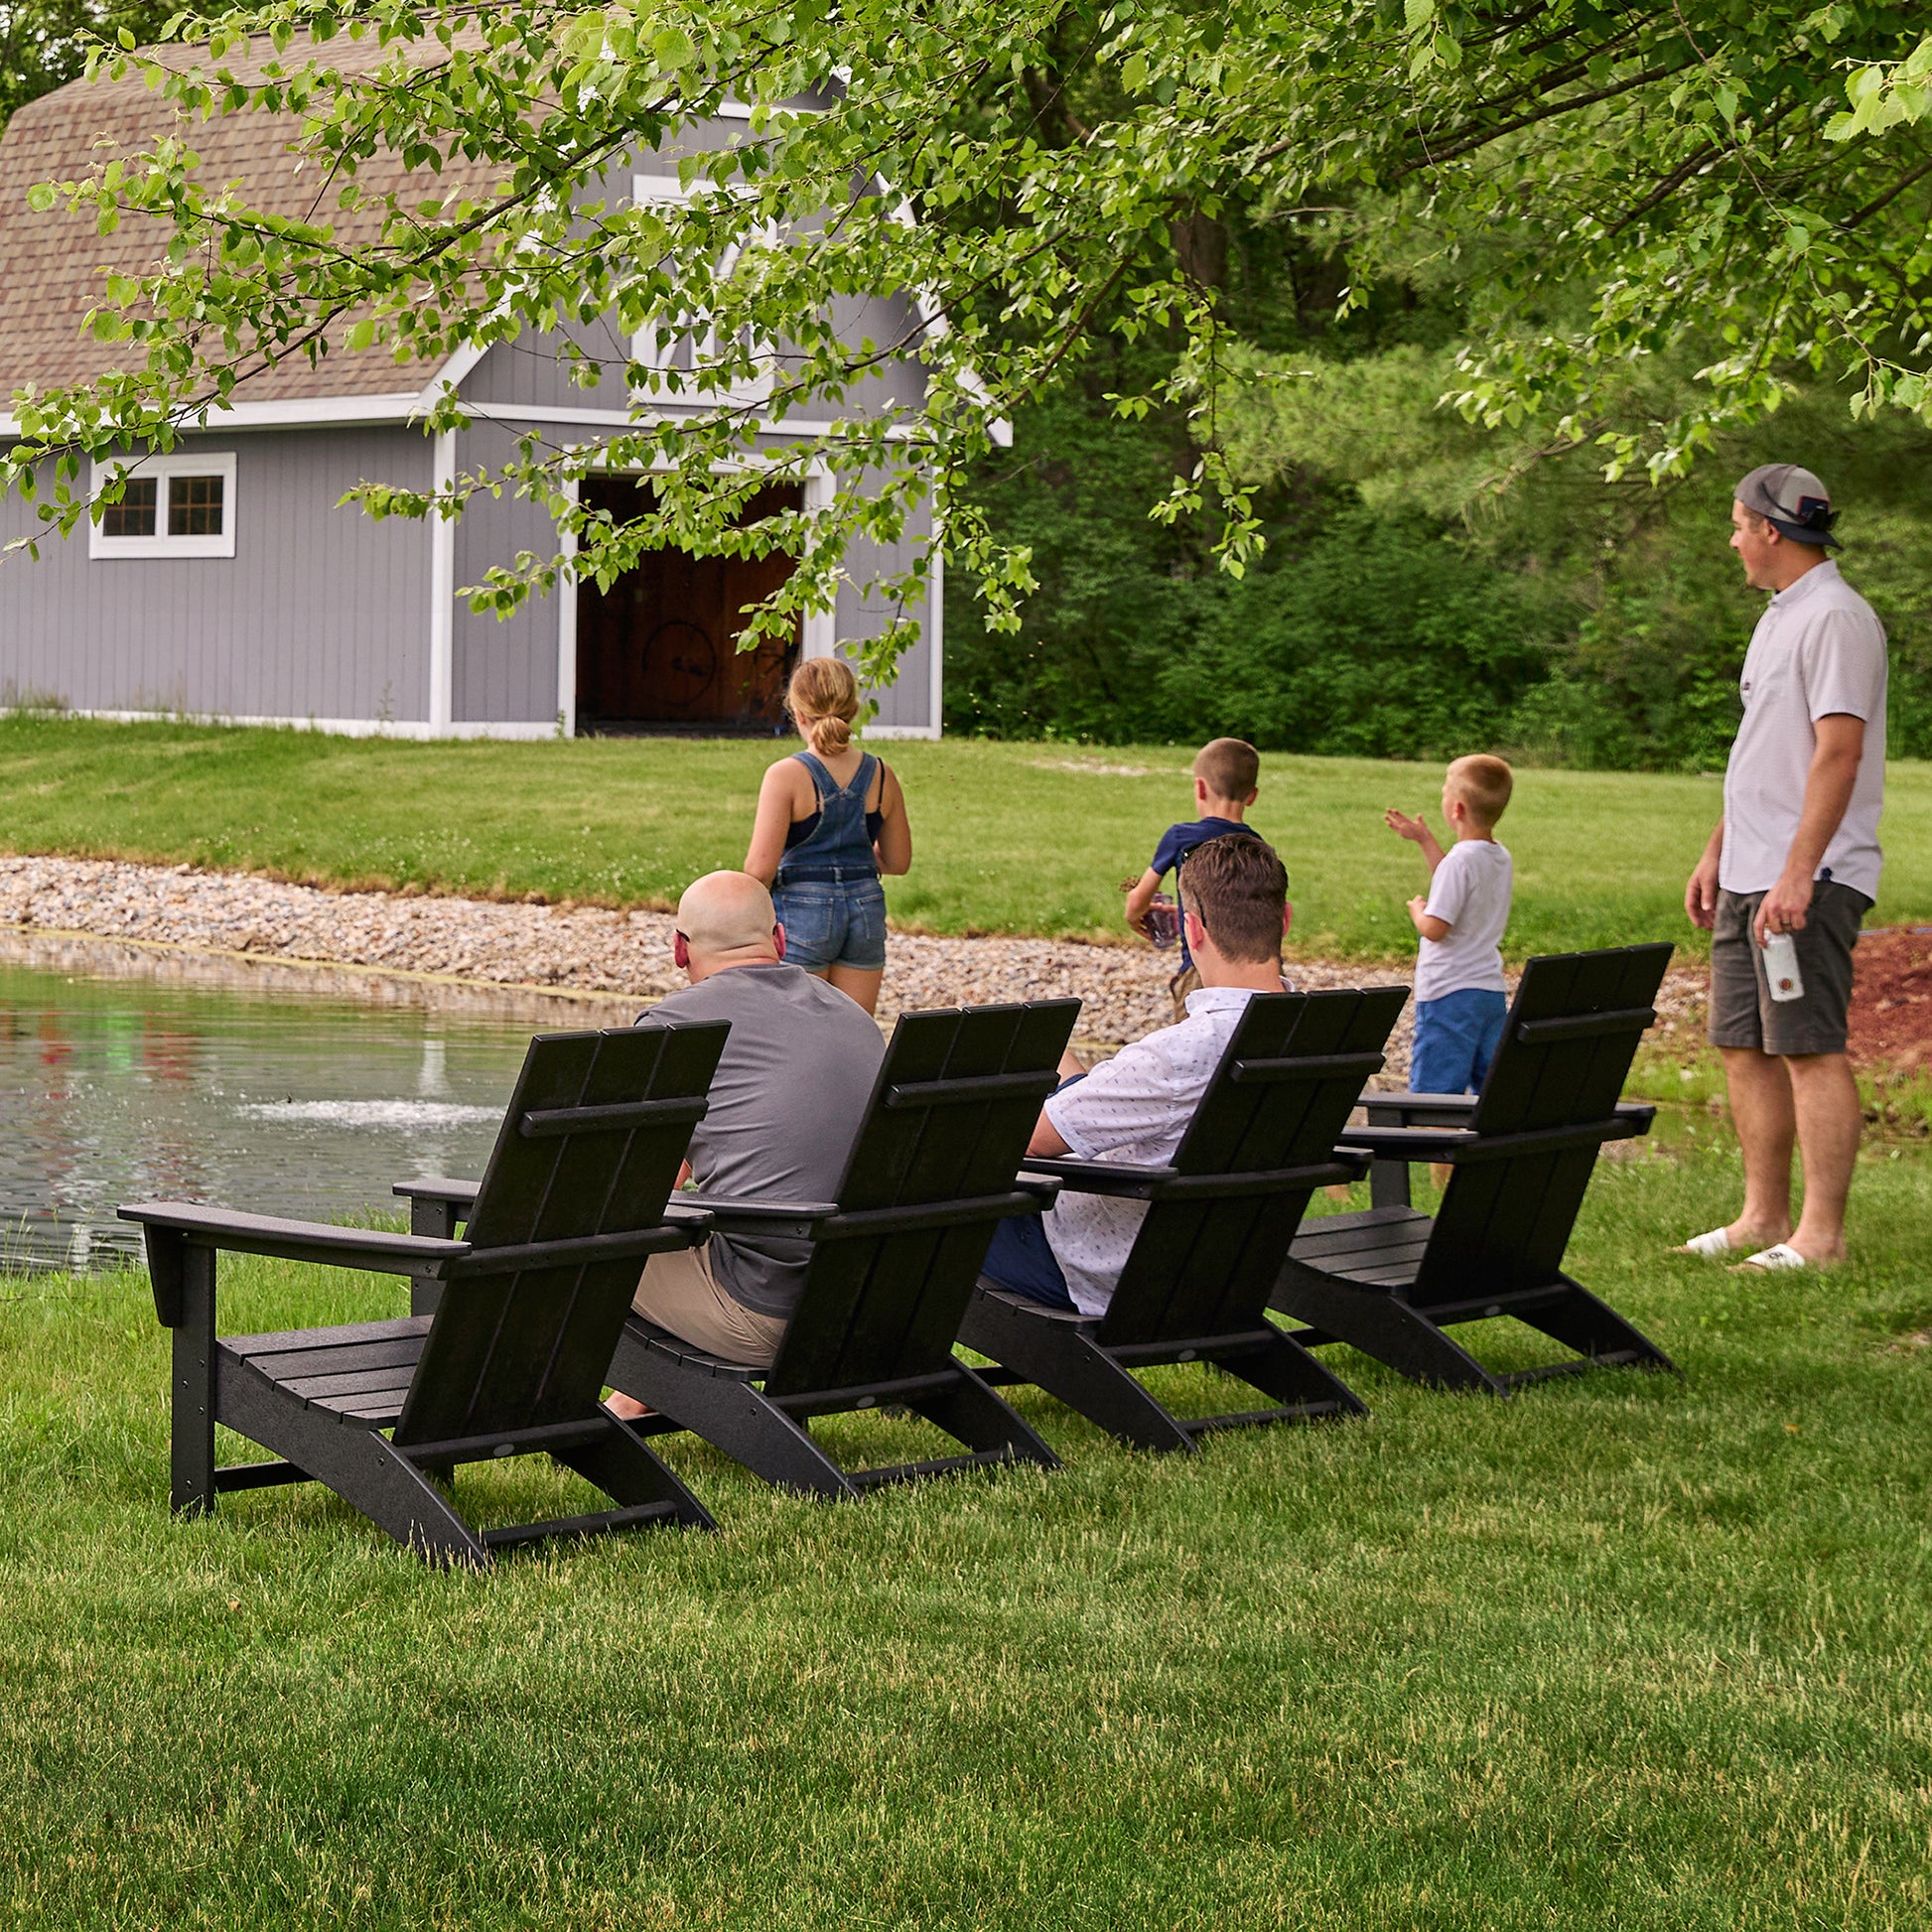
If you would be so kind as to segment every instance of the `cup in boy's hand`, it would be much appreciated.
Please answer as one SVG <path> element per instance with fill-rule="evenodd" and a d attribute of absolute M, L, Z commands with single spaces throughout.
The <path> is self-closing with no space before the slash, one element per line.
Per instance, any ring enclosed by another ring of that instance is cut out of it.
<path fill-rule="evenodd" d="M 1175 901 L 1167 895 L 1157 894 L 1148 906 L 1143 929 L 1153 945 L 1160 949 L 1172 948 L 1180 937 L 1180 911 Z"/>

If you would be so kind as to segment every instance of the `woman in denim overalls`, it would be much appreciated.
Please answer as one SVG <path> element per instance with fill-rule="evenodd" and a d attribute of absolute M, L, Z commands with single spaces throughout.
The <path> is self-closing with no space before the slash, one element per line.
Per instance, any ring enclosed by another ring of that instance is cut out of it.
<path fill-rule="evenodd" d="M 834 985 L 870 1012 L 875 1011 L 886 960 L 886 909 L 880 874 L 902 875 L 910 868 L 911 842 L 900 786 L 889 766 L 851 742 L 860 697 L 852 671 L 837 657 L 806 659 L 791 676 L 786 707 L 811 749 L 777 761 L 764 774 L 745 870 L 771 887 L 776 917 L 784 930 L 786 959 Z"/>

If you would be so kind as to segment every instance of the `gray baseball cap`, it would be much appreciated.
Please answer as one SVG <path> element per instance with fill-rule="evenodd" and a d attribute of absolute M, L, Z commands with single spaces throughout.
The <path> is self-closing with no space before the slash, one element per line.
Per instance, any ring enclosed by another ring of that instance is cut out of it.
<path fill-rule="evenodd" d="M 1765 464 L 1753 470 L 1737 485 L 1733 495 L 1746 509 L 1766 519 L 1787 540 L 1820 547 L 1841 547 L 1830 531 L 1836 519 L 1825 484 L 1813 472 L 1793 464 Z"/>

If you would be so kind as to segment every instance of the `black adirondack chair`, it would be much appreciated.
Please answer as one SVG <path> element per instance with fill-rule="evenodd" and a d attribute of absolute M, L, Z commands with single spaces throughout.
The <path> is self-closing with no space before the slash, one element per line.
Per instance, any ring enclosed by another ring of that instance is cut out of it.
<path fill-rule="evenodd" d="M 1376 1157 L 1370 1210 L 1313 1221 L 1294 1241 L 1272 1307 L 1309 1324 L 1298 1336 L 1309 1347 L 1342 1340 L 1416 1380 L 1500 1394 L 1525 1381 L 1611 1364 L 1673 1370 L 1671 1361 L 1637 1329 L 1562 1271 L 1565 1251 L 1602 1143 L 1645 1134 L 1656 1110 L 1618 1100 L 1673 948 L 1663 943 L 1530 960 L 1509 1014 L 1505 1035 L 1479 1096 L 1364 1094 L 1368 1125 L 1345 1131 L 1342 1144 Z M 1446 1331 L 1454 1324 L 1502 1315 L 1514 1317 L 1578 1351 L 1578 1358 L 1514 1374 L 1496 1374 L 1483 1367 Z M 1448 1162 L 1452 1171 L 1435 1219 L 1407 1205 L 1407 1163 Z"/>
<path fill-rule="evenodd" d="M 710 1527 L 710 1517 L 645 1444 L 600 1404 L 606 1370 L 645 1257 L 704 1237 L 706 1217 L 665 1206 L 728 1032 L 724 1025 L 549 1035 L 533 1039 L 461 1241 L 284 1220 L 178 1201 L 128 1204 L 121 1217 L 143 1224 L 158 1315 L 173 1332 L 172 1507 L 179 1513 L 208 1512 L 220 1492 L 314 1479 L 326 1484 L 396 1539 L 434 1560 L 487 1566 L 492 1550 L 517 1543 L 676 1522 Z M 289 1332 L 216 1338 L 216 1254 L 226 1250 L 434 1280 L 443 1291 L 435 1313 Z M 457 1464 L 540 1451 L 587 1477 L 619 1506 L 596 1514 L 477 1532 L 458 1513 L 446 1486 Z M 213 1439 L 217 1422 L 274 1450 L 281 1459 L 216 1468 Z"/>
<path fill-rule="evenodd" d="M 1051 1199 L 1053 1183 L 1022 1185 L 1015 1175 L 1044 1096 L 1052 1090 L 1080 1003 L 1056 1001 L 907 1014 L 898 1019 L 835 1203 L 759 1202 L 693 1194 L 722 1232 L 786 1233 L 813 1243 L 801 1297 L 772 1368 L 763 1372 L 719 1359 L 634 1315 L 625 1323 L 607 1379 L 656 1412 L 640 1429 L 689 1429 L 762 1477 L 827 1498 L 849 1498 L 880 1484 L 1012 1460 L 1057 1467 L 1052 1451 L 1015 1411 L 951 1351 L 996 1222 L 1014 1213 L 1038 1212 Z M 808 1432 L 813 1417 L 886 1407 L 910 1409 L 967 1447 L 964 1455 L 856 1471 L 841 1468 Z"/>
<path fill-rule="evenodd" d="M 1056 1311 L 981 1282 L 968 1309 L 960 1340 L 1001 1365 L 982 1374 L 989 1383 L 1036 1383 L 1131 1446 L 1161 1450 L 1191 1450 L 1201 1433 L 1229 1427 L 1365 1414 L 1359 1398 L 1266 1317 L 1265 1310 L 1285 1253 L 1315 1186 L 1357 1178 L 1367 1162 L 1333 1148 L 1366 1079 L 1381 1068 L 1384 1045 L 1407 997 L 1406 987 L 1258 996 L 1250 1000 L 1170 1169 L 1074 1160 L 1028 1160 L 1026 1170 L 1058 1177 L 1067 1189 L 1148 1200 L 1150 1205 L 1105 1314 L 1096 1317 Z M 1211 1363 L 1270 1396 L 1273 1406 L 1201 1419 L 1177 1418 L 1136 1379 L 1137 1368 L 1197 1360 Z"/>

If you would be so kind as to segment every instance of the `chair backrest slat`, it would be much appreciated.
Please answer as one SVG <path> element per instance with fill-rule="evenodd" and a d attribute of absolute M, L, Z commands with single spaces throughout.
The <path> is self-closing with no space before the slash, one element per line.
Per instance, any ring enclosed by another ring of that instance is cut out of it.
<path fill-rule="evenodd" d="M 1674 949 L 1667 942 L 1530 960 L 1505 1023 L 1505 1033 L 1470 1120 L 1477 1134 L 1499 1134 L 1599 1123 L 1612 1116 Z M 1480 1280 L 1500 1294 L 1554 1283 L 1596 1160 L 1597 1146 L 1535 1152 L 1454 1167 L 1409 1296 L 1421 1307 L 1434 1300 L 1465 1298 L 1469 1280 Z"/>
<path fill-rule="evenodd" d="M 1403 986 L 1299 994 L 1258 994 L 1249 1001 L 1173 1160 L 1182 1176 L 1229 1176 L 1314 1167 L 1327 1161 L 1367 1078 L 1381 1067 L 1383 1047 L 1408 996 Z M 1313 1183 L 1289 1191 L 1202 1199 L 1189 1195 L 1155 1200 L 1148 1209 L 1099 1331 L 1103 1343 L 1120 1344 L 1185 1339 L 1257 1327 Z"/>
<path fill-rule="evenodd" d="M 1080 1008 L 1077 1001 L 1063 1000 L 907 1014 L 897 1021 L 839 1189 L 839 1205 L 845 1210 L 948 1208 L 961 1201 L 1007 1196 Z M 812 1251 L 801 1297 L 766 1386 L 772 1395 L 865 1385 L 943 1367 L 999 1213 L 992 1207 L 976 1221 L 822 1241 Z"/>
<path fill-rule="evenodd" d="M 581 1419 L 593 1412 L 642 1266 L 636 1257 L 588 1258 L 561 1245 L 638 1232 L 658 1225 L 730 1029 L 649 1026 L 533 1038 L 466 1227 L 473 1254 L 444 1291 L 395 1434 L 399 1443 L 439 1441 Z M 505 1251 L 501 1269 L 488 1266 L 491 1250 Z"/>

